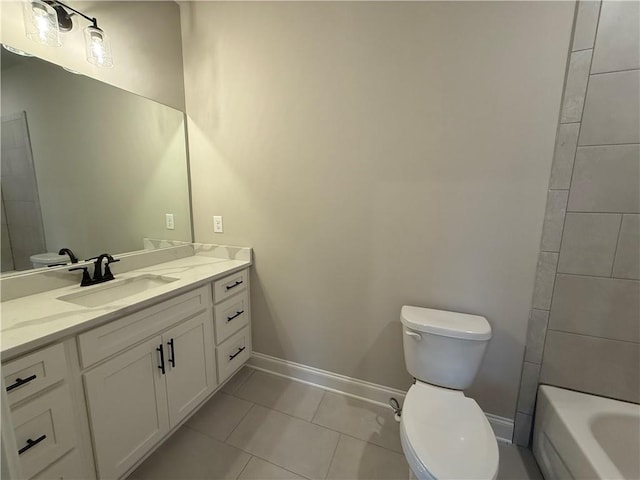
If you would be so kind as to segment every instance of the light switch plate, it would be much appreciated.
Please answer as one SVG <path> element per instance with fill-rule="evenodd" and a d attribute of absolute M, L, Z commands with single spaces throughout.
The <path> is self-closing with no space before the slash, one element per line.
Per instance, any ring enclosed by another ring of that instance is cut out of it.
<path fill-rule="evenodd" d="M 174 216 L 173 214 L 167 213 L 165 216 L 166 229 L 170 230 L 174 230 L 175 228 L 174 220 Z"/>
<path fill-rule="evenodd" d="M 214 233 L 223 233 L 223 217 L 221 216 L 213 216 Z"/>

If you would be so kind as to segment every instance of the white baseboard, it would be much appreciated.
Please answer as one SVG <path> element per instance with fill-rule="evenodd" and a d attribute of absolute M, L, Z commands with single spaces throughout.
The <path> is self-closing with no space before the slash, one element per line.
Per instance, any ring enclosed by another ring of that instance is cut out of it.
<path fill-rule="evenodd" d="M 496 438 L 499 442 L 511 444 L 513 435 L 514 425 L 514 421 L 511 419 L 491 414 L 485 412 L 485 416 L 486 416 L 496 436 Z"/>
<path fill-rule="evenodd" d="M 325 389 L 381 405 L 388 406 L 389 397 L 395 397 L 402 405 L 406 392 L 338 374 L 259 353 L 253 352 L 247 366 L 260 370 L 285 377 Z"/>
<path fill-rule="evenodd" d="M 402 406 L 406 392 L 338 374 L 259 353 L 253 352 L 247 364 L 249 367 L 318 387 L 391 408 L 388 403 L 389 399 L 394 396 Z M 502 442 L 511 443 L 513 428 L 513 420 L 490 414 L 486 414 L 498 440 Z"/>

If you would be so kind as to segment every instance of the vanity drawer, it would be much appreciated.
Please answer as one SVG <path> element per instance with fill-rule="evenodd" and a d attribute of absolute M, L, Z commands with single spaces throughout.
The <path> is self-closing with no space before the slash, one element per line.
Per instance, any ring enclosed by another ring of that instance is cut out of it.
<path fill-rule="evenodd" d="M 63 385 L 38 397 L 33 400 L 24 404 L 12 411 L 12 415 L 17 446 L 19 450 L 18 458 L 25 478 L 30 478 L 48 466 L 73 448 L 76 442 L 71 398 L 68 386 Z"/>
<path fill-rule="evenodd" d="M 207 285 L 173 298 L 91 330 L 78 336 L 78 345 L 82 367 L 86 368 L 144 339 L 157 334 L 161 330 L 174 324 L 180 320 L 211 307 L 211 288 Z"/>
<path fill-rule="evenodd" d="M 222 301 L 243 290 L 245 290 L 248 284 L 248 270 L 244 270 L 223 278 L 215 282 L 213 286 L 214 294 L 214 302 L 217 303 Z"/>
<path fill-rule="evenodd" d="M 88 478 L 87 474 L 84 470 L 82 460 L 76 448 L 52 465 L 39 473 L 34 478 L 34 480 L 74 480 Z"/>
<path fill-rule="evenodd" d="M 56 344 L 51 346 L 11 361 L 3 365 L 2 369 L 9 405 L 12 405 L 64 379 L 66 375 L 66 359 L 63 344 Z"/>
<path fill-rule="evenodd" d="M 246 289 L 240 294 L 232 297 L 215 306 L 214 311 L 216 344 L 220 344 L 236 331 L 248 324 L 250 316 L 249 309 L 248 291 Z"/>
<path fill-rule="evenodd" d="M 218 376 L 218 382 L 222 383 L 248 360 L 251 354 L 251 340 L 249 327 L 247 326 L 235 334 L 216 349 Z"/>

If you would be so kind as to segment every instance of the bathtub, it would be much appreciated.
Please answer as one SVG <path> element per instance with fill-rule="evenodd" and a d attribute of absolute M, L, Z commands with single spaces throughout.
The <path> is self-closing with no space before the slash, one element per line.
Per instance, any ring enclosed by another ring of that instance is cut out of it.
<path fill-rule="evenodd" d="M 636 480 L 640 479 L 640 405 L 600 397 L 549 386 L 541 385 L 538 392 L 534 430 L 533 449 L 534 455 L 546 480 L 557 479 L 623 479 Z"/>

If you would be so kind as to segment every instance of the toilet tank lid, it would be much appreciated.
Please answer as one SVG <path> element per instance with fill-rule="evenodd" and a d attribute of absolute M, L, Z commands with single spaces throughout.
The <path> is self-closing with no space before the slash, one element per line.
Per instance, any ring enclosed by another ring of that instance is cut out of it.
<path fill-rule="evenodd" d="M 492 334 L 491 327 L 486 318 L 482 316 L 446 311 L 420 307 L 410 306 L 403 306 L 401 310 L 401 321 L 403 325 L 417 331 L 455 338 L 471 340 L 489 340 Z"/>

